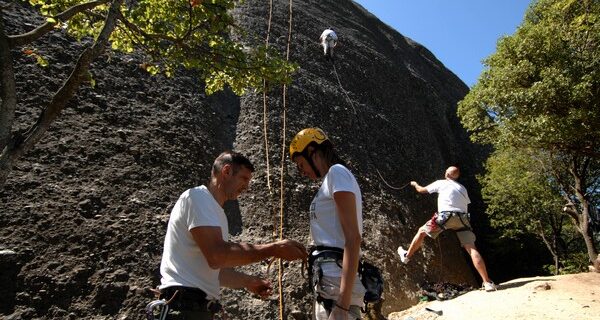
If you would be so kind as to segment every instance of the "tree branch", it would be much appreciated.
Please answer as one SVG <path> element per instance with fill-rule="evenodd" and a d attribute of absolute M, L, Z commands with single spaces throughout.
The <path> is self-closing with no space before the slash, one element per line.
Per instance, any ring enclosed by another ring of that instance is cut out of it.
<path fill-rule="evenodd" d="M 573 221 L 573 223 L 576 228 L 576 229 L 580 230 L 580 220 L 581 220 L 580 216 L 578 212 L 575 208 L 575 206 L 572 202 L 567 195 L 562 196 L 567 200 L 568 203 L 563 207 L 563 212 L 567 214 Z"/>
<path fill-rule="evenodd" d="M 133 32 L 139 34 L 145 38 L 149 39 L 158 40 L 166 40 L 175 43 L 177 43 L 181 41 L 181 39 L 179 39 L 160 34 L 151 34 L 146 32 L 128 20 L 119 12 L 119 14 L 118 19 L 123 22 L 125 26 Z"/>
<path fill-rule="evenodd" d="M 600 152 L 597 148 L 597 146 L 585 146 L 575 145 L 567 143 L 556 142 L 554 143 L 550 143 L 550 146 L 556 149 L 561 150 L 559 149 L 570 151 L 579 155 L 586 156 L 597 159 L 600 159 Z"/>
<path fill-rule="evenodd" d="M 554 274 L 557 275 L 558 273 L 559 262 L 559 258 L 554 246 L 550 244 L 545 235 L 541 221 L 537 221 L 537 224 L 538 234 L 541 238 L 544 243 L 551 254 L 555 263 L 555 270 Z"/>
<path fill-rule="evenodd" d="M 96 58 L 104 51 L 108 44 L 108 40 L 110 35 L 116 27 L 117 19 L 123 0 L 114 0 L 111 5 L 107 14 L 104 25 L 93 45 L 85 49 L 81 54 L 77 62 L 75 67 L 69 77 L 53 97 L 51 101 L 42 112 L 34 125 L 33 124 L 25 134 L 25 138 L 21 143 L 14 136 L 9 144 L 9 147 L 5 148 L 0 156 L 0 185 L 4 184 L 8 170 L 11 168 L 13 163 L 19 158 L 37 142 L 39 141 L 50 125 L 65 107 L 67 103 L 74 95 L 83 81 L 87 78 L 91 62 Z"/>
<path fill-rule="evenodd" d="M 102 4 L 108 3 L 108 0 L 99 0 L 86 3 L 75 5 L 69 8 L 53 17 L 57 22 L 48 22 L 48 21 L 34 29 L 26 33 L 18 35 L 9 36 L 10 43 L 10 47 L 12 48 L 30 43 L 38 39 L 47 33 L 51 31 L 58 22 L 59 21 L 67 21 L 75 15 L 82 12 L 87 10 L 92 9 Z"/>
<path fill-rule="evenodd" d="M 13 124 L 17 99 L 16 94 L 16 88 L 12 56 L 10 50 L 9 40 L 5 31 L 4 21 L 2 12 L 0 9 L 0 85 L 0 97 L 2 101 L 0 107 L 0 152 L 6 147 L 9 140 Z"/>
<path fill-rule="evenodd" d="M 188 29 L 184 37 L 185 38 L 190 35 L 191 35 L 193 28 L 193 6 L 191 2 L 188 2 L 188 14 L 189 18 L 188 25 Z"/>
<path fill-rule="evenodd" d="M 186 44 L 184 40 L 191 35 L 189 31 L 183 38 L 175 38 L 162 34 L 148 33 L 143 30 L 128 20 L 119 12 L 119 19 L 132 33 L 137 34 L 147 39 L 154 40 L 166 40 L 186 50 L 198 53 L 203 52 L 207 54 L 211 54 L 221 59 L 220 61 L 224 63 L 227 66 L 236 68 L 240 70 L 255 70 L 259 69 L 259 66 L 251 66 L 245 67 L 241 64 L 231 63 L 232 62 L 240 62 L 236 60 L 209 49 L 197 46 L 192 47 Z M 198 29 L 202 27 L 202 23 L 191 28 L 191 32 Z"/>

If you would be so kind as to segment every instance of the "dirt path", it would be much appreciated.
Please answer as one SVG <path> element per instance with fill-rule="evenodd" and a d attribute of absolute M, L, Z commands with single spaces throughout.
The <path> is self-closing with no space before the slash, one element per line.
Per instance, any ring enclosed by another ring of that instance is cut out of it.
<path fill-rule="evenodd" d="M 497 292 L 472 291 L 453 300 L 425 302 L 404 311 L 390 314 L 388 320 L 455 319 L 562 319 L 577 320 L 600 319 L 600 273 L 581 273 L 579 274 L 545 277 L 523 278 L 513 280 L 501 284 Z M 425 309 L 426 308 L 443 312 L 441 316 Z"/>

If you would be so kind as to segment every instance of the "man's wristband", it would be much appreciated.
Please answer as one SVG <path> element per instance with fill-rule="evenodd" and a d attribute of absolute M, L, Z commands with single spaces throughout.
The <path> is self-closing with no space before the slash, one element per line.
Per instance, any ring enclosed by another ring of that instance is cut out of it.
<path fill-rule="evenodd" d="M 346 312 L 349 312 L 350 310 L 350 308 L 347 309 L 343 307 L 336 303 L 335 302 L 335 306 L 340 309 Z"/>

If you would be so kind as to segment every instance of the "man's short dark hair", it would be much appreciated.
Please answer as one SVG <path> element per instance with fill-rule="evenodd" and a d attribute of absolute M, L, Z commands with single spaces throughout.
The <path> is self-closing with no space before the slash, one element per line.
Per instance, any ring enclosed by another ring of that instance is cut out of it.
<path fill-rule="evenodd" d="M 217 174 L 226 164 L 232 165 L 233 170 L 233 174 L 237 173 L 241 167 L 247 168 L 250 172 L 254 172 L 254 167 L 250 160 L 246 157 L 240 153 L 233 151 L 228 150 L 221 153 L 215 160 L 213 164 L 212 171 L 213 174 Z"/>

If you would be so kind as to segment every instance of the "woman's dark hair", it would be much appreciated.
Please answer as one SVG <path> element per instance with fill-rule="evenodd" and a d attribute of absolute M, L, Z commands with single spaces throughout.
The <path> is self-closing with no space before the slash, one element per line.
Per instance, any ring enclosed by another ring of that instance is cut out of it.
<path fill-rule="evenodd" d="M 315 151 L 319 151 L 330 167 L 336 164 L 340 164 L 346 167 L 348 167 L 345 161 L 340 158 L 335 152 L 333 145 L 329 140 L 325 140 L 320 144 L 315 143 L 317 142 L 312 142 L 309 144 L 315 148 Z"/>
<path fill-rule="evenodd" d="M 250 172 L 254 172 L 254 167 L 250 160 L 246 157 L 240 153 L 233 151 L 228 150 L 221 153 L 215 160 L 212 167 L 212 173 L 217 174 L 224 166 L 228 164 L 232 165 L 234 176 L 242 166 L 247 168 Z"/>

